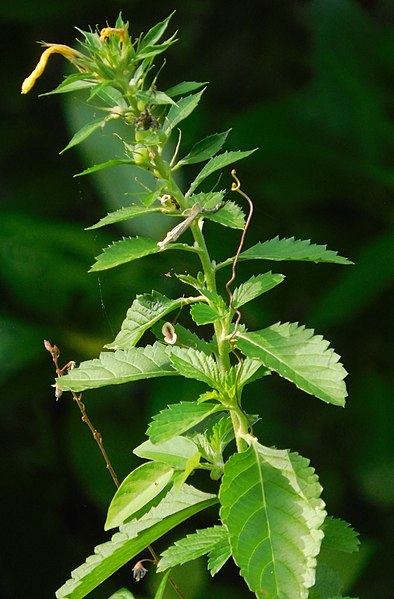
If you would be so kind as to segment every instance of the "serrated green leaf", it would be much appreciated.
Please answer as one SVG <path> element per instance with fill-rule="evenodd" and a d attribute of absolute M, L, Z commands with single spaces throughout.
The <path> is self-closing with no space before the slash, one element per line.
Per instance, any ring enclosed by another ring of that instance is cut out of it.
<path fill-rule="evenodd" d="M 204 214 L 204 218 L 230 228 L 243 230 L 245 224 L 245 217 L 244 213 L 240 207 L 236 203 L 231 201 L 227 201 L 218 211 L 210 214 Z"/>
<path fill-rule="evenodd" d="M 193 439 L 198 446 L 200 452 L 201 458 L 210 464 L 210 478 L 213 480 L 219 480 L 223 474 L 224 463 L 223 452 L 228 442 L 232 440 L 233 436 L 232 424 L 230 419 L 231 431 L 227 430 L 223 431 L 223 435 L 219 439 L 217 434 L 219 431 L 209 422 L 214 418 L 210 418 L 203 422 L 202 426 L 197 427 L 197 431 L 199 429 L 205 428 L 204 432 L 191 433 Z M 225 420 L 223 417 L 216 424 Z"/>
<path fill-rule="evenodd" d="M 178 373 L 185 377 L 201 381 L 214 388 L 220 391 L 222 388 L 221 376 L 217 364 L 213 358 L 200 351 L 188 348 L 173 347 L 171 354 L 171 362 Z"/>
<path fill-rule="evenodd" d="M 278 274 L 273 274 L 272 271 L 254 276 L 253 276 L 234 290 L 232 305 L 236 309 L 249 302 L 278 285 L 285 279 L 284 275 Z"/>
<path fill-rule="evenodd" d="M 257 259 L 261 259 L 277 261 L 290 260 L 334 263 L 339 264 L 354 264 L 346 258 L 337 255 L 337 251 L 328 250 L 325 245 L 311 244 L 310 240 L 297 240 L 293 237 L 280 239 L 278 235 L 277 237 L 263 243 L 260 242 L 240 254 L 239 260 Z"/>
<path fill-rule="evenodd" d="M 153 290 L 150 294 L 144 294 L 138 295 L 127 312 L 121 328 L 114 341 L 104 346 L 108 349 L 125 349 L 135 345 L 145 332 L 153 325 L 166 315 L 173 311 L 182 307 L 191 301 L 195 301 L 195 298 L 180 298 L 172 300 L 161 294 Z"/>
<path fill-rule="evenodd" d="M 88 558 L 85 563 L 71 573 L 71 577 L 56 593 L 56 599 L 82 599 L 111 575 L 152 543 L 182 522 L 217 502 L 217 496 L 205 493 L 185 484 L 180 491 L 170 491 L 160 503 L 141 518 L 121 526 L 119 532 L 115 533 L 110 541 L 95 547 L 95 553 Z"/>
<path fill-rule="evenodd" d="M 107 115 L 106 116 L 88 123 L 84 126 L 77 132 L 73 136 L 69 143 L 67 145 L 60 153 L 61 154 L 67 150 L 77 145 L 83 141 L 91 135 L 95 131 L 99 128 L 104 126 L 109 119 Z"/>
<path fill-rule="evenodd" d="M 154 444 L 149 439 L 134 449 L 133 453 L 142 458 L 162 462 L 177 470 L 185 470 L 188 460 L 193 457 L 198 453 L 198 449 L 195 443 L 189 438 L 181 436 L 176 436 L 160 443 Z"/>
<path fill-rule="evenodd" d="M 160 207 L 145 207 L 141 205 L 133 205 L 121 208 L 115 211 L 110 213 L 95 224 L 91 226 L 86 228 L 85 230 L 90 230 L 102 227 L 111 224 L 140 217 L 149 214 L 158 212 L 162 211 Z"/>
<path fill-rule="evenodd" d="M 89 389 L 93 389 L 108 385 L 118 384 L 162 376 L 172 376 L 177 374 L 170 362 L 167 347 L 159 343 L 156 343 L 152 346 L 133 348 L 124 351 L 120 350 L 113 352 L 101 352 L 99 358 L 83 362 L 79 366 L 57 380 L 59 387 L 64 391 L 80 392 Z"/>
<path fill-rule="evenodd" d="M 226 132 L 211 135 L 194 144 L 189 154 L 177 162 L 177 167 L 188 164 L 193 164 L 207 160 L 216 154 L 221 148 L 225 142 L 230 130 L 224 131 Z"/>
<path fill-rule="evenodd" d="M 157 569 L 158 572 L 163 572 L 169 568 L 191 561 L 209 553 L 218 543 L 223 541 L 223 538 L 227 538 L 227 532 L 222 525 L 198 530 L 194 533 L 188 535 L 182 539 L 176 542 L 170 547 L 162 553 Z"/>
<path fill-rule="evenodd" d="M 360 542 L 358 538 L 358 533 L 352 528 L 350 524 L 343 520 L 329 516 L 326 519 L 323 526 L 324 536 L 322 548 L 336 551 L 340 551 L 350 553 L 358 551 Z"/>
<path fill-rule="evenodd" d="M 190 310 L 190 314 L 194 322 L 199 326 L 215 322 L 217 320 L 222 316 L 219 313 L 208 305 L 204 303 L 197 303 L 192 306 Z"/>
<path fill-rule="evenodd" d="M 308 589 L 314 584 L 316 561 L 323 535 L 321 527 L 325 517 L 324 504 L 320 498 L 321 488 L 313 469 L 309 467 L 309 461 L 296 454 L 263 446 L 251 437 L 248 451 L 235 454 L 226 463 L 219 497 L 221 504 L 220 516 L 229 533 L 233 557 L 250 589 L 260 599 L 268 597 L 285 597 L 289 599 L 307 599 Z"/>
<path fill-rule="evenodd" d="M 175 106 L 171 106 L 167 116 L 165 122 L 163 129 L 164 133 L 168 136 L 178 123 L 187 118 L 193 111 L 197 106 L 204 92 L 205 88 L 199 92 L 195 94 L 191 94 L 187 96 L 180 99 Z"/>
<path fill-rule="evenodd" d="M 202 82 L 186 81 L 178 84 L 168 89 L 164 92 L 171 97 L 175 97 L 181 95 L 187 94 L 208 84 L 208 82 Z"/>
<path fill-rule="evenodd" d="M 199 280 L 199 276 L 203 273 L 199 272 L 196 277 L 193 276 L 189 274 L 184 275 L 175 273 L 176 278 L 179 280 L 183 283 L 190 286 L 199 291 L 200 291 L 203 286 L 204 286 L 204 281 Z"/>
<path fill-rule="evenodd" d="M 194 427 L 208 417 L 224 408 L 219 404 L 206 403 L 198 404 L 195 402 L 181 402 L 169 405 L 166 409 L 155 415 L 150 423 L 146 433 L 154 444 L 161 443 L 175 436 L 183 433 Z"/>
<path fill-rule="evenodd" d="M 167 487 L 172 479 L 175 470 L 166 463 L 162 463 L 158 461 L 154 461 L 144 463 L 131 472 L 123 481 L 117 490 L 109 506 L 104 531 L 119 526 L 149 503 Z"/>
<path fill-rule="evenodd" d="M 226 447 L 231 442 L 234 437 L 234 430 L 232 424 L 230 416 L 226 416 L 219 419 L 212 427 L 210 434 L 208 434 L 209 442 L 215 452 L 222 454 Z"/>
<path fill-rule="evenodd" d="M 231 548 L 229 540 L 228 533 L 226 533 L 221 540 L 215 546 L 210 552 L 208 558 L 208 569 L 212 577 L 216 575 L 228 560 L 231 556 Z"/>
<path fill-rule="evenodd" d="M 201 294 L 205 296 L 210 302 L 212 308 L 216 309 L 219 314 L 225 315 L 227 311 L 227 306 L 221 295 L 204 287 L 200 289 Z"/>
<path fill-rule="evenodd" d="M 211 174 L 216 171 L 221 169 L 252 154 L 256 149 L 248 151 L 233 151 L 225 152 L 221 154 L 210 159 L 209 161 L 203 168 L 192 183 L 187 193 L 188 196 L 192 194 L 197 187 Z"/>
<path fill-rule="evenodd" d="M 216 390 L 211 390 L 200 394 L 197 400 L 197 403 L 202 403 L 208 401 L 212 399 L 217 400 L 220 396 Z"/>
<path fill-rule="evenodd" d="M 243 360 L 241 372 L 237 381 L 239 387 L 242 388 L 245 384 L 250 383 L 271 373 L 269 369 L 265 368 L 265 367 L 260 359 L 250 358 L 247 357 Z"/>
<path fill-rule="evenodd" d="M 141 258 L 145 256 L 157 253 L 162 250 L 158 246 L 156 241 L 148 238 L 138 237 L 128 237 L 114 243 L 103 250 L 103 253 L 96 257 L 96 263 L 90 268 L 89 272 L 100 271 L 109 269 Z"/>
<path fill-rule="evenodd" d="M 344 379 L 347 374 L 343 366 L 339 361 L 339 356 L 329 346 L 329 342 L 319 335 L 314 335 L 313 329 L 308 329 L 295 323 L 277 323 L 265 329 L 252 333 L 237 333 L 237 347 L 246 355 L 250 357 L 260 359 L 265 366 L 291 382 L 304 391 L 324 401 L 335 405 L 344 406 L 347 394 Z"/>
<path fill-rule="evenodd" d="M 77 177 L 94 173 L 105 169 L 113 166 L 122 165 L 129 165 L 134 163 L 132 159 L 113 159 L 108 161 L 94 165 L 73 176 Z"/>
<path fill-rule="evenodd" d="M 153 443 L 161 443 L 177 435 L 180 435 L 192 428 L 213 414 L 222 410 L 224 408 L 219 404 L 208 403 L 198 404 L 194 401 L 171 404 L 164 410 L 155 415 L 149 425 L 146 433 Z"/>
<path fill-rule="evenodd" d="M 215 480 L 219 480 L 223 474 L 223 470 L 224 462 L 222 454 L 210 444 L 207 437 L 207 433 L 198 433 L 192 437 L 198 445 L 200 451 L 200 455 L 203 459 L 211 464 L 210 471 L 210 475 L 211 479 Z"/>

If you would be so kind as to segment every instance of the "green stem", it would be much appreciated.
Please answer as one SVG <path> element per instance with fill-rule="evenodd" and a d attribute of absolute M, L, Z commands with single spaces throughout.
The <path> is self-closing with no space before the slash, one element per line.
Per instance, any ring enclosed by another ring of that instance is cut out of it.
<path fill-rule="evenodd" d="M 227 372 L 231 369 L 230 353 L 231 349 L 228 341 L 229 327 L 229 319 L 226 317 L 214 322 L 214 327 L 218 350 L 218 363 L 222 372 Z M 216 281 L 215 270 L 209 255 L 204 236 L 197 222 L 192 224 L 191 229 L 196 243 L 200 251 L 199 254 L 204 273 L 207 286 L 208 289 L 216 292 Z M 238 452 L 242 452 L 246 450 L 248 445 L 243 436 L 249 432 L 249 423 L 239 404 L 239 398 L 233 397 L 234 408 L 230 410 L 230 414 L 231 418 Z"/>
<path fill-rule="evenodd" d="M 204 274 L 206 285 L 208 290 L 215 292 L 217 291 L 216 279 L 214 266 L 211 260 L 204 236 L 201 230 L 198 221 L 192 223 L 190 227 L 195 243 L 195 249 L 199 256 Z M 228 335 L 228 324 L 224 318 L 214 323 L 214 327 L 218 348 L 218 358 L 219 366 L 223 372 L 228 371 L 231 366 L 229 355 L 230 351 L 228 342 L 225 340 Z M 166 177 L 165 168 L 163 170 L 163 176 L 168 182 L 169 192 L 175 197 L 181 208 L 185 209 L 186 205 L 186 199 L 171 175 Z M 161 174 L 160 162 L 155 165 Z"/>
<path fill-rule="evenodd" d="M 209 255 L 204 236 L 197 221 L 191 224 L 191 230 L 197 247 L 199 251 L 199 255 L 205 278 L 207 289 L 216 293 L 217 290 L 215 270 Z M 227 340 L 229 324 L 226 317 L 214 322 L 214 328 L 218 350 L 218 363 L 222 373 L 227 371 L 231 368 L 230 355 L 230 348 Z"/>
<path fill-rule="evenodd" d="M 199 225 L 198 220 L 191 224 L 190 228 L 194 238 L 196 246 L 199 251 L 199 255 L 205 278 L 206 285 L 208 290 L 215 292 L 217 291 L 216 280 L 214 269 L 206 244 L 205 239 Z"/>
<path fill-rule="evenodd" d="M 247 449 L 248 445 L 243 435 L 246 435 L 249 431 L 249 423 L 246 417 L 241 408 L 238 405 L 236 409 L 235 407 L 230 413 L 231 417 L 236 441 L 237 451 L 241 453 Z"/>
<path fill-rule="evenodd" d="M 211 260 L 204 236 L 197 218 L 190 227 L 195 243 L 194 245 L 196 253 L 198 253 L 204 274 L 207 289 L 213 292 L 217 292 L 216 273 L 215 267 Z M 231 362 L 230 358 L 231 348 L 228 340 L 230 324 L 230 320 L 227 316 L 214 322 L 214 328 L 218 351 L 217 359 L 220 370 L 224 373 L 228 372 L 231 367 Z M 239 404 L 239 398 L 234 397 L 232 402 L 234 406 L 230 411 L 238 453 L 246 450 L 248 446 L 243 436 L 249 432 L 249 423 Z M 155 167 L 163 178 L 168 182 L 168 191 L 177 201 L 181 209 L 187 208 L 187 202 L 185 197 L 166 167 L 167 166 L 158 155 L 155 160 Z"/>

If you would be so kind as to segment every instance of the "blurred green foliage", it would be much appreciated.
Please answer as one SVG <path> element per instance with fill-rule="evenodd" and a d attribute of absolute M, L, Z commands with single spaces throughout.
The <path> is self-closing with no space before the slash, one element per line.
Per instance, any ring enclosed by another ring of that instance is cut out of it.
<path fill-rule="evenodd" d="M 55 88 L 61 76 L 61 61 L 54 61 L 32 95 L 20 97 L 20 83 L 37 61 L 36 40 L 73 44 L 75 25 L 84 28 L 114 20 L 121 9 L 136 33 L 177 9 L 174 22 L 180 30 L 180 41 L 169 52 L 167 66 L 160 75 L 168 86 L 183 78 L 212 81 L 198 112 L 188 123 L 183 137 L 195 141 L 208 133 L 233 128 L 229 143 L 235 148 L 261 148 L 238 169 L 244 188 L 255 202 L 255 219 L 248 238 L 249 244 L 277 235 L 310 238 L 349 257 L 357 264 L 344 270 L 332 265 L 285 265 L 287 295 L 272 293 L 243 310 L 248 323 L 299 320 L 329 337 L 351 375 L 347 379 L 350 395 L 346 411 L 332 410 L 275 378 L 250 387 L 250 411 L 254 402 L 264 402 L 259 433 L 263 443 L 289 447 L 311 457 L 321 479 L 330 512 L 351 522 L 361 534 L 362 551 L 348 563 L 345 593 L 371 599 L 392 595 L 390 543 L 394 532 L 394 492 L 392 303 L 394 264 L 394 8 L 390 1 L 327 0 L 258 2 L 263 19 L 256 19 L 256 2 L 180 1 L 154 3 L 89 0 L 56 4 L 33 0 L 28 5 L 18 0 L 2 8 L 3 62 L 1 140 L 0 286 L 0 347 L 3 405 L 1 417 L 3 534 L 6 541 L 0 574 L 0 594 L 7 599 L 51 596 L 97 542 L 102 542 L 106 508 L 113 493 L 112 483 L 93 441 L 70 398 L 65 395 L 56 403 L 50 385 L 54 375 L 50 358 L 41 344 L 44 336 L 61 347 L 63 360 L 92 358 L 112 338 L 135 294 L 157 289 L 170 296 L 177 283 L 163 275 L 173 266 L 164 254 L 104 274 L 86 274 L 95 257 L 114 235 L 83 230 L 119 204 L 127 204 L 123 192 L 132 192 L 133 180 L 120 184 L 119 170 L 106 171 L 106 181 L 71 176 L 96 161 L 89 147 L 57 156 L 70 139 L 83 104 L 71 108 L 54 97 L 38 99 L 36 94 Z M 139 462 L 130 450 L 142 440 L 150 416 L 173 400 L 188 400 L 191 382 L 159 381 L 85 393 L 84 400 L 121 479 Z M 210 582 L 198 561 L 194 570 L 176 573 L 177 581 L 188 590 L 188 599 L 206 597 Z M 150 596 L 154 577 L 146 577 L 139 587 L 131 582 L 131 566 L 122 570 L 103 592 L 106 597 L 122 586 L 131 588 L 137 597 Z M 215 579 L 215 597 L 238 597 L 229 567 Z M 211 242 L 219 259 L 226 240 L 212 228 Z M 94 149 L 103 152 L 110 138 L 97 134 Z M 251 265 L 240 265 L 245 274 L 254 274 Z"/>

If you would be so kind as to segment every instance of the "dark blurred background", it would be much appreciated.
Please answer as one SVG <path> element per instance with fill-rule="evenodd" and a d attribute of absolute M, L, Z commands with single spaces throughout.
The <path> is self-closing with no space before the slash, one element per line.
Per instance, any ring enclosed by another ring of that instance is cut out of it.
<path fill-rule="evenodd" d="M 56 590 L 97 545 L 110 537 L 102 531 L 106 510 L 114 489 L 99 453 L 70 396 L 54 401 L 53 365 L 41 342 L 45 337 L 62 348 L 62 361 L 88 359 L 97 355 L 104 344 L 112 340 L 135 294 L 156 289 L 174 297 L 183 290 L 163 273 L 186 268 L 173 253 L 143 260 L 99 275 L 86 273 L 101 248 L 124 234 L 126 229 L 83 231 L 113 208 L 131 201 L 123 193 L 134 186 L 120 166 L 101 178 L 73 178 L 73 174 L 96 162 L 98 153 L 112 152 L 112 136 L 104 131 L 82 147 L 59 156 L 85 112 L 80 99 L 71 104 L 62 96 L 37 97 L 59 84 L 66 67 L 63 59 L 55 56 L 29 96 L 20 96 L 20 84 L 36 64 L 40 51 L 36 40 L 72 44 L 78 28 L 114 23 L 120 9 L 136 35 L 177 9 L 169 30 L 180 29 L 179 42 L 170 49 L 160 83 L 162 90 L 182 80 L 211 81 L 200 107 L 184 125 L 183 139 L 192 143 L 208 134 L 232 128 L 229 149 L 260 149 L 237 167 L 244 188 L 254 200 L 255 214 L 247 245 L 276 236 L 293 236 L 323 244 L 356 262 L 350 267 L 296 263 L 241 265 L 240 280 L 269 267 L 287 275 L 284 285 L 244 308 L 244 318 L 250 328 L 261 328 L 277 321 L 299 320 L 328 338 L 348 369 L 349 402 L 345 410 L 328 406 L 275 377 L 250 386 L 245 402 L 249 411 L 261 413 L 259 436 L 263 443 L 292 449 L 310 458 L 322 481 L 328 511 L 351 522 L 361 535 L 361 552 L 342 558 L 344 594 L 367 599 L 392 598 L 392 540 L 394 533 L 393 355 L 394 185 L 394 7 L 391 0 L 267 0 L 251 1 L 177 0 L 156 2 L 87 0 L 55 2 L 14 0 L 1 6 L 2 41 L 0 270 L 1 306 L 0 310 L 2 523 L 0 595 L 6 599 L 53 597 Z M 131 449 L 142 441 L 150 416 L 169 403 L 196 397 L 191 381 L 159 379 L 147 384 L 133 384 L 84 394 L 89 416 L 100 431 L 119 477 L 123 478 L 138 462 Z M 236 569 L 226 566 L 211 584 L 202 559 L 175 573 L 188 599 L 250 596 L 235 575 Z M 105 599 L 121 586 L 129 587 L 138 598 L 152 597 L 155 580 L 153 574 L 138 585 L 131 581 L 131 566 L 126 567 L 90 596 Z M 206 226 L 213 256 L 220 257 L 238 244 L 232 233 L 211 223 Z M 194 526 L 211 524 L 214 513 L 200 516 Z M 191 525 L 170 535 L 171 540 L 191 530 Z M 156 223 L 143 225 L 155 236 Z"/>

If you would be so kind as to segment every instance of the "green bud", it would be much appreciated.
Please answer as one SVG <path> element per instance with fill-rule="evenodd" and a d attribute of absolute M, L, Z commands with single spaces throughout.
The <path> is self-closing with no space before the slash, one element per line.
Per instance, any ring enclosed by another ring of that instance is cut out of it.
<path fill-rule="evenodd" d="M 134 149 L 133 154 L 133 159 L 136 165 L 149 164 L 150 162 L 149 152 L 148 150 L 145 146 L 141 144 L 137 144 Z"/>

